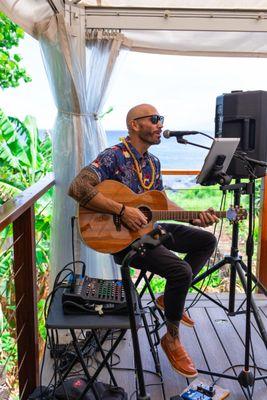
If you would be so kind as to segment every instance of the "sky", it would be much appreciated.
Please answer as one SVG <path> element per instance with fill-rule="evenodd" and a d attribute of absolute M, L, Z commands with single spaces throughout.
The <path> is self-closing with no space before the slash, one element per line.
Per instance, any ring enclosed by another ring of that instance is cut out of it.
<path fill-rule="evenodd" d="M 112 105 L 113 111 L 105 116 L 103 122 L 107 130 L 125 129 L 125 117 L 128 110 L 136 104 L 145 103 L 153 104 L 158 110 L 160 114 L 165 116 L 165 128 L 177 130 L 196 130 L 210 133 L 214 131 L 214 120 L 216 97 L 224 93 L 229 93 L 233 90 L 267 90 L 267 59 L 253 58 L 223 58 L 171 56 L 128 52 L 120 64 L 117 76 L 110 89 L 104 111 Z M 48 129 L 53 127 L 56 114 L 56 109 L 46 76 L 38 43 L 36 40 L 26 35 L 16 50 L 23 58 L 23 64 L 32 78 L 32 83 L 22 84 L 17 88 L 11 88 L 0 92 L 0 107 L 8 114 L 22 119 L 28 114 L 35 116 L 39 127 Z"/>

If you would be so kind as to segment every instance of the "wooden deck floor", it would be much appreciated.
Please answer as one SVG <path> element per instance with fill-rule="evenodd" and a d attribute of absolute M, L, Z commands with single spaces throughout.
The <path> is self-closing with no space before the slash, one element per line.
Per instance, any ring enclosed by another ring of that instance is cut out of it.
<path fill-rule="evenodd" d="M 232 365 L 240 365 L 234 370 L 227 370 L 228 375 L 238 375 L 244 364 L 245 314 L 229 317 L 223 309 L 203 297 L 189 312 L 190 316 L 195 320 L 196 324 L 194 329 L 183 326 L 181 328 L 181 338 L 187 350 L 194 360 L 198 369 L 215 371 L 221 374 Z M 120 359 L 119 370 L 113 370 L 119 385 L 127 391 L 129 400 L 137 398 L 129 396 L 135 391 L 135 384 L 134 373 L 126 368 L 133 368 L 133 350 L 129 331 L 125 339 L 120 344 L 113 358 L 113 362 Z M 159 355 L 163 376 L 166 395 L 166 399 L 181 393 L 189 383 L 186 379 L 174 372 L 160 346 L 158 346 Z M 267 350 L 260 336 L 253 316 L 252 318 L 252 344 L 255 361 L 257 366 L 267 369 Z M 231 392 L 229 399 L 238 400 L 247 399 L 246 394 L 237 381 L 221 378 L 217 384 Z M 143 368 L 154 371 L 152 358 L 144 330 L 142 328 L 139 332 L 139 337 L 143 363 Z M 152 386 L 159 383 L 159 378 L 151 373 L 145 373 L 146 384 L 151 385 L 147 388 L 152 400 L 159 400 L 163 399 L 160 386 Z M 267 400 L 267 380 L 256 381 L 252 398 L 256 400 Z M 267 331 L 267 302 L 265 297 L 257 294 L 255 298 L 266 329 Z M 217 295 L 218 300 L 227 306 L 229 297 L 226 293 Z M 239 294 L 236 299 L 236 307 L 243 302 L 244 296 Z M 267 371 L 256 369 L 256 376 L 267 375 Z M 106 375 L 102 372 L 102 381 L 107 379 Z M 206 379 L 212 380 L 206 375 L 198 375 Z M 43 383 L 49 378 L 45 375 Z M 250 365 L 254 365 L 252 357 Z M 189 297 L 188 303 L 193 299 Z M 163 326 L 162 333 L 166 330 Z"/>

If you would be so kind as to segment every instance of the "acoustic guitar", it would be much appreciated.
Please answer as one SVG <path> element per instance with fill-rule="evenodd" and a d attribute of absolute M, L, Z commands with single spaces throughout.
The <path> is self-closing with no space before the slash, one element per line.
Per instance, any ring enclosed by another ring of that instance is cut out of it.
<path fill-rule="evenodd" d="M 130 207 L 136 207 L 146 215 L 148 223 L 137 231 L 130 230 L 120 222 L 115 215 L 102 213 L 79 206 L 79 214 L 78 219 L 80 234 L 85 244 L 96 251 L 104 253 L 115 253 L 124 249 L 134 241 L 153 229 L 153 226 L 156 221 L 171 220 L 185 222 L 198 218 L 199 211 L 187 211 L 176 209 L 174 203 L 170 202 L 164 193 L 159 191 L 154 190 L 138 194 L 134 193 L 131 189 L 119 182 L 111 180 L 106 180 L 97 185 L 97 189 L 106 197 Z M 246 218 L 246 210 L 239 208 L 231 208 L 226 211 L 215 211 L 214 213 L 220 218 L 227 218 L 231 221 L 236 221 Z"/>

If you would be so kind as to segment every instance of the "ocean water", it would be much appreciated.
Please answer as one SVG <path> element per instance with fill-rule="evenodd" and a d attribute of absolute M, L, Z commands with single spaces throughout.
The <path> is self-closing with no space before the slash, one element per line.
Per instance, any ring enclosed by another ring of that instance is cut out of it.
<path fill-rule="evenodd" d="M 186 144 L 186 145 L 177 143 L 176 138 L 165 139 L 163 136 L 159 145 L 151 146 L 149 151 L 160 159 L 162 169 L 201 169 L 208 151 L 208 150 L 193 146 L 194 145 Z M 164 184 L 166 188 L 171 188 L 173 189 L 190 187 L 196 185 L 194 176 L 164 176 Z M 108 146 L 116 144 L 120 142 L 119 138 L 127 136 L 127 132 L 117 130 L 119 131 L 107 131 Z M 183 137 L 188 141 L 210 147 L 212 143 L 211 140 L 201 135 L 193 135 Z"/>

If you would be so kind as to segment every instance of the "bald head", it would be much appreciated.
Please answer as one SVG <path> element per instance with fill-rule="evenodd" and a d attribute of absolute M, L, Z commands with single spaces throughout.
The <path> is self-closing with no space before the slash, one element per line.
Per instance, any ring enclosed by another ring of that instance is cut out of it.
<path fill-rule="evenodd" d="M 126 123 L 129 133 L 131 130 L 131 124 L 130 122 L 136 118 L 149 115 L 158 114 L 158 113 L 157 109 L 153 106 L 149 104 L 140 104 L 130 109 L 128 113 L 127 112 Z"/>

